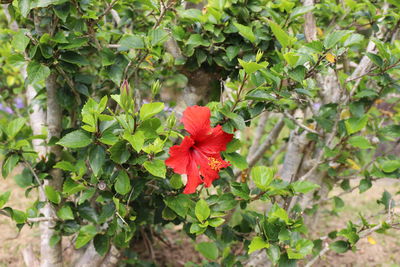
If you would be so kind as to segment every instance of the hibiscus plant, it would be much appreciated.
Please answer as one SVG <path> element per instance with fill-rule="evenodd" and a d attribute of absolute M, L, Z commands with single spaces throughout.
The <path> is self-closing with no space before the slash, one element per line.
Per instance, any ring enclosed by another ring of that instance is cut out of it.
<path fill-rule="evenodd" d="M 400 3 L 395 0 L 303 0 L 206 0 L 202 1 L 142 0 L 5 0 L 0 15 L 0 150 L 3 177 L 14 181 L 33 201 L 22 210 L 10 205 L 16 201 L 13 187 L 0 193 L 0 213 L 16 223 L 17 229 L 27 228 L 40 232 L 40 243 L 24 247 L 24 261 L 29 266 L 275 266 L 317 265 L 326 253 L 357 253 L 358 241 L 374 232 L 384 233 L 399 229 L 400 219 L 393 196 L 386 190 L 380 198 L 370 200 L 380 205 L 380 211 L 371 214 L 366 206 L 335 231 L 321 232 L 321 219 L 339 215 L 347 204 L 342 198 L 345 194 L 374 190 L 374 183 L 388 180 L 397 185 L 400 177 Z M 183 241 L 198 255 L 198 261 L 190 262 L 169 258 L 169 253 Z"/>

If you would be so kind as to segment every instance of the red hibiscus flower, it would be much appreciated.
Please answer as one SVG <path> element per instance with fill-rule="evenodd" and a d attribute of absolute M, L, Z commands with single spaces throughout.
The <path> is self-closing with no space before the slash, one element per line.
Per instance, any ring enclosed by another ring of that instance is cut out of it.
<path fill-rule="evenodd" d="M 173 168 L 174 172 L 180 174 L 186 174 L 188 178 L 186 186 L 183 193 L 188 194 L 195 193 L 197 186 L 204 183 L 206 187 L 211 186 L 212 182 L 219 178 L 219 173 L 220 169 L 230 166 L 230 164 L 221 158 L 220 152 L 226 150 L 226 146 L 233 138 L 232 134 L 225 133 L 219 125 L 212 129 L 210 125 L 210 119 L 211 113 L 209 107 L 191 106 L 186 109 L 183 114 L 182 120 L 185 130 L 190 133 L 190 136 L 185 136 L 181 144 L 177 145 L 171 147 L 169 152 L 170 156 L 166 161 L 166 165 Z"/>

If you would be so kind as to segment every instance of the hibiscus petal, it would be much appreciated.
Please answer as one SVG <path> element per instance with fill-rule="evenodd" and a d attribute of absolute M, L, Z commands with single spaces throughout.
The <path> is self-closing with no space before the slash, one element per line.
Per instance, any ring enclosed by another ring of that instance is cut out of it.
<path fill-rule="evenodd" d="M 194 144 L 194 140 L 188 136 L 185 136 L 181 144 L 179 145 L 172 146 L 169 151 L 170 157 L 165 161 L 166 165 L 172 168 L 174 168 L 173 169 L 175 173 L 184 174 L 188 174 L 188 173 L 187 169 L 189 164 L 190 158 L 190 150 L 191 148 Z"/>
<path fill-rule="evenodd" d="M 196 140 L 196 143 L 195 148 L 199 150 L 203 153 L 207 155 L 219 154 L 219 152 L 227 150 L 226 149 L 226 147 L 228 143 L 232 140 L 233 136 L 233 134 L 229 134 L 223 131 L 221 126 L 217 125 L 216 127 L 211 130 L 211 132 L 206 139 L 199 141 Z"/>
<path fill-rule="evenodd" d="M 185 130 L 189 132 L 192 138 L 196 141 L 205 139 L 211 131 L 210 122 L 211 113 L 209 107 L 194 106 L 190 106 L 192 107 L 187 107 L 185 111 L 183 112 L 183 116 L 181 120 L 184 125 Z"/>
<path fill-rule="evenodd" d="M 230 166 L 229 162 L 224 161 L 219 154 L 211 156 L 208 156 L 202 153 L 201 151 L 194 149 L 192 154 L 191 154 L 193 159 L 200 168 L 200 173 L 203 178 L 203 181 L 206 187 L 210 187 L 211 186 L 213 181 L 219 179 L 219 173 L 220 169 Z"/>
<path fill-rule="evenodd" d="M 216 155 L 212 157 L 208 157 L 208 166 L 207 168 L 201 169 L 201 175 L 202 173 L 204 179 L 203 180 L 206 187 L 207 187 L 211 186 L 212 182 L 218 179 L 219 179 L 219 171 L 224 168 L 225 168 L 231 165 L 227 162 L 222 159 L 220 155 Z"/>
<path fill-rule="evenodd" d="M 202 179 L 201 179 L 199 171 L 196 163 L 195 160 L 191 159 L 188 166 L 187 167 L 188 172 L 187 175 L 188 177 L 186 186 L 183 192 L 185 194 L 192 194 L 196 192 L 196 188 L 199 187 L 197 186 L 203 183 Z"/>

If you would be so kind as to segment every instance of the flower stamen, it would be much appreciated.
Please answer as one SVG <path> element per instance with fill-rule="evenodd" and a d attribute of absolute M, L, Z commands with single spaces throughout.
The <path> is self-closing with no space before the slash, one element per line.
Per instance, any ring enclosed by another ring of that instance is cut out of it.
<path fill-rule="evenodd" d="M 208 157 L 208 164 L 212 170 L 219 171 L 222 167 L 222 162 L 217 159 L 212 157 Z"/>

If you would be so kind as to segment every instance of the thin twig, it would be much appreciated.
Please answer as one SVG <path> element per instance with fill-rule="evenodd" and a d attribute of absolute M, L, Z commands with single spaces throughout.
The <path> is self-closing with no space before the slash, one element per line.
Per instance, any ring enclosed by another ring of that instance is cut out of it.
<path fill-rule="evenodd" d="M 285 110 L 283 113 L 285 116 L 286 117 L 293 121 L 296 125 L 305 130 L 311 133 L 318 134 L 316 135 L 322 136 L 322 134 L 317 131 L 310 128 L 305 125 L 297 120 L 297 119 Z"/>

